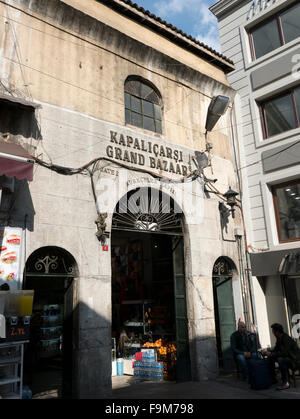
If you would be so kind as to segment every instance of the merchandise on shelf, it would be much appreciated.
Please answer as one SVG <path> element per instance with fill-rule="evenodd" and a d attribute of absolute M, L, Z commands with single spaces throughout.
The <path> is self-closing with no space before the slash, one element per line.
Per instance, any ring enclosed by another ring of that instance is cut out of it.
<path fill-rule="evenodd" d="M 62 326 L 55 326 L 53 327 L 41 328 L 41 339 L 46 340 L 60 338 L 62 334 Z"/>
<path fill-rule="evenodd" d="M 40 324 L 40 353 L 42 357 L 51 357 L 57 355 L 61 351 L 62 343 L 63 329 L 62 324 L 63 320 L 63 316 L 61 312 L 62 307 L 58 304 L 49 304 L 43 306 Z"/>
<path fill-rule="evenodd" d="M 56 339 L 45 340 L 41 340 L 40 342 L 41 346 L 41 353 L 42 355 L 46 355 L 55 354 L 59 352 L 61 347 L 61 340 L 60 338 L 56 338 Z"/>
<path fill-rule="evenodd" d="M 60 326 L 62 323 L 62 315 L 60 314 L 56 314 L 58 315 L 42 315 L 41 318 L 41 326 L 44 327 L 51 327 Z"/>

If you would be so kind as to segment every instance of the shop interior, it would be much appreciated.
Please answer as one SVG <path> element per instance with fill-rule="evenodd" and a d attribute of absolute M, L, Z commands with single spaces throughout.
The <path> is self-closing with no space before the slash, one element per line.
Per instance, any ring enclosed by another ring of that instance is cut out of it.
<path fill-rule="evenodd" d="M 176 380 L 176 330 L 173 261 L 173 255 L 174 237 L 165 234 L 124 231 L 119 230 L 112 233 L 112 338 L 113 362 L 116 357 L 124 359 L 124 374 L 133 375 L 132 364 L 132 357 L 143 348 L 155 348 L 158 361 L 168 361 L 168 367 L 164 371 L 164 379 L 171 380 Z"/>
<path fill-rule="evenodd" d="M 62 396 L 63 388 L 63 376 L 68 365 L 65 361 L 71 353 L 67 356 L 66 352 L 68 339 L 64 332 L 65 328 L 64 309 L 66 291 L 70 287 L 72 280 L 70 278 L 42 275 L 40 276 L 30 276 L 26 278 L 26 288 L 34 291 L 34 296 L 30 335 L 30 339 L 29 343 L 25 345 L 24 362 L 24 385 L 28 385 L 31 388 L 33 396 L 37 394 L 42 395 L 45 391 L 49 395 L 52 391 L 56 393 L 56 397 Z"/>

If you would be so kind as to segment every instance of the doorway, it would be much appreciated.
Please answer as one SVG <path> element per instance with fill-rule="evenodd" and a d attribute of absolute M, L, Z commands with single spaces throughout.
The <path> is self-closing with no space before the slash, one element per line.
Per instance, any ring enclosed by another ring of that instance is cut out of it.
<path fill-rule="evenodd" d="M 78 276 L 76 261 L 66 250 L 56 247 L 43 247 L 34 252 L 28 259 L 25 266 L 24 279 L 24 289 L 34 290 L 34 298 L 31 325 L 30 341 L 25 348 L 24 377 L 24 384 L 30 386 L 33 396 L 45 394 L 49 397 L 72 398 L 72 370 L 73 366 L 72 351 L 73 321 L 73 300 L 74 278 Z"/>
<path fill-rule="evenodd" d="M 215 263 L 213 269 L 213 287 L 215 320 L 217 348 L 219 367 L 219 372 L 228 373 L 232 372 L 235 368 L 233 354 L 231 348 L 230 338 L 232 333 L 236 332 L 235 315 L 232 284 L 233 270 L 233 264 L 226 258 L 220 257 Z"/>
<path fill-rule="evenodd" d="M 145 348 L 154 348 L 156 352 L 156 359 L 164 363 L 164 379 L 172 381 L 187 381 L 191 378 L 189 351 L 188 326 L 187 321 L 184 264 L 184 243 L 182 229 L 182 213 L 174 211 L 175 204 L 169 197 L 165 198 L 163 193 L 155 190 L 153 195 L 151 188 L 143 188 L 131 192 L 118 203 L 114 214 L 111 246 L 112 250 L 112 339 L 118 356 L 124 359 L 125 374 L 133 375 L 132 359 Z M 170 205 L 169 212 L 163 211 L 166 201 Z"/>

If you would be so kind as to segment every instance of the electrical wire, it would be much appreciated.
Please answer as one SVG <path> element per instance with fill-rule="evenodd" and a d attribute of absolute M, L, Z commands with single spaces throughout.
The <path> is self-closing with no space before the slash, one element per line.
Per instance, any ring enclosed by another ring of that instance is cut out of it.
<path fill-rule="evenodd" d="M 99 157 L 94 159 L 82 166 L 78 168 L 73 168 L 47 163 L 37 157 L 31 156 L 37 164 L 55 172 L 59 174 L 68 176 L 87 173 L 90 176 L 92 172 L 88 169 L 97 162 L 102 161 L 106 161 L 114 164 L 125 169 L 134 171 L 145 174 L 146 173 L 159 180 L 168 182 L 173 183 L 183 183 L 187 181 L 193 181 L 198 178 L 202 171 L 195 170 L 179 179 L 175 180 L 171 178 L 157 174 L 154 172 L 144 169 L 135 168 L 106 157 Z"/>

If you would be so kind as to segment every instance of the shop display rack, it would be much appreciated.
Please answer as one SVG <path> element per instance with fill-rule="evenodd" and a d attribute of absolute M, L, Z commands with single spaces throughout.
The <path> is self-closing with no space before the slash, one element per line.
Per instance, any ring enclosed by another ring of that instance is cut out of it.
<path fill-rule="evenodd" d="M 23 383 L 23 375 L 24 353 L 24 344 L 29 342 L 27 341 L 9 341 L 11 342 L 0 343 L 0 395 L 2 399 L 22 399 Z M 1 390 L 4 388 L 10 386 L 10 390 Z"/>
<path fill-rule="evenodd" d="M 142 310 L 142 321 L 137 321 L 129 320 L 125 322 L 124 321 L 124 326 L 133 327 L 142 327 L 143 329 L 143 334 L 145 335 L 149 334 L 149 330 L 147 330 L 148 323 L 145 317 L 145 308 L 147 304 L 151 304 L 155 301 L 151 300 L 126 300 L 121 302 L 123 303 L 121 304 L 130 305 L 140 305 Z M 133 344 L 131 344 L 131 347 L 133 347 Z"/>
<path fill-rule="evenodd" d="M 60 353 L 61 349 L 62 342 L 63 316 L 61 312 L 61 306 L 58 304 L 53 304 L 49 305 L 43 305 L 43 315 L 41 315 L 40 334 L 40 354 L 41 358 L 48 358 L 53 357 Z"/>

